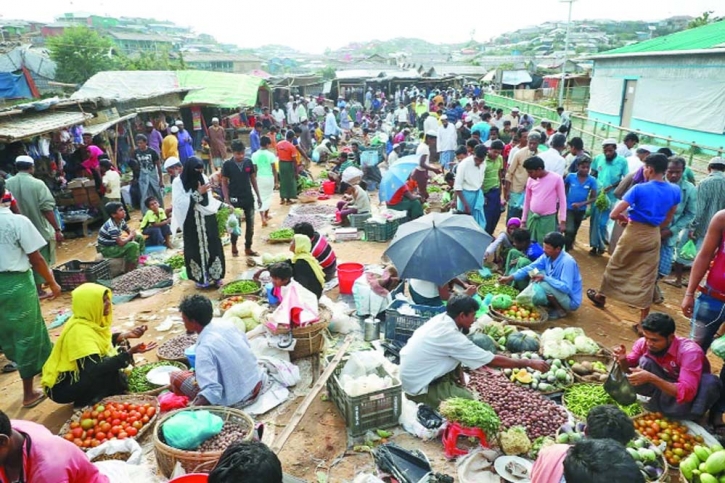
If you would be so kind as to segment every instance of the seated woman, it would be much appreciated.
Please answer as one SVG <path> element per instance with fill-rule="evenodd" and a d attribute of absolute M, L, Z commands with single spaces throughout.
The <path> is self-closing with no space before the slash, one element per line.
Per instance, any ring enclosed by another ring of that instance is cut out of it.
<path fill-rule="evenodd" d="M 513 247 L 508 252 L 503 270 L 505 275 L 511 275 L 520 269 L 529 265 L 540 257 L 544 252 L 543 248 L 534 240 L 531 239 L 531 235 L 529 231 L 525 229 L 516 229 L 511 236 Z M 528 276 L 526 279 L 514 282 L 514 286 L 520 290 L 523 290 L 529 284 Z"/>
<path fill-rule="evenodd" d="M 364 187 L 357 185 L 352 185 L 342 182 L 340 188 L 345 194 L 344 199 L 338 202 L 337 209 L 340 214 L 341 224 L 346 226 L 348 223 L 348 216 L 352 214 L 359 214 L 370 213 L 371 211 L 370 199 Z"/>
<path fill-rule="evenodd" d="M 120 371 L 133 362 L 133 354 L 146 352 L 156 348 L 156 342 L 138 344 L 127 349 L 116 347 L 122 342 L 143 336 L 147 326 L 138 326 L 129 332 L 112 334 L 112 293 L 107 287 L 92 283 L 84 283 L 72 291 L 72 317 L 66 324 L 43 367 L 41 380 L 45 393 L 54 401 L 61 404 L 74 403 L 77 407 L 93 404 L 108 396 L 122 394 L 127 388 L 126 376 Z"/>
<path fill-rule="evenodd" d="M 466 295 L 473 296 L 476 292 L 477 286 L 465 284 L 456 277 L 447 283 L 441 286 L 437 286 L 432 282 L 416 279 L 409 279 L 409 291 L 412 299 L 415 304 L 430 306 L 442 306 L 446 302 L 456 293 L 453 291 L 455 285 L 464 289 Z"/>
<path fill-rule="evenodd" d="M 170 227 L 171 219 L 167 217 L 165 211 L 160 209 L 160 205 L 158 201 L 155 197 L 151 196 L 144 201 L 147 210 L 140 225 L 143 234 L 148 236 L 147 245 L 152 246 L 165 246 L 169 249 L 173 249 L 171 242 L 171 231 Z"/>
<path fill-rule="evenodd" d="M 504 266 L 505 261 L 508 257 L 508 253 L 513 247 L 513 234 L 521 225 L 521 219 L 513 217 L 507 221 L 506 230 L 500 233 L 495 239 L 487 248 L 484 254 L 484 259 L 489 261 L 499 266 Z"/>
<path fill-rule="evenodd" d="M 331 281 L 337 275 L 336 266 L 336 255 L 329 242 L 324 236 L 314 230 L 313 226 L 307 222 L 301 222 L 296 224 L 293 228 L 295 234 L 301 234 L 306 236 L 310 239 L 312 247 L 311 253 L 319 263 L 325 275 L 325 281 Z"/>
<path fill-rule="evenodd" d="M 387 208 L 398 211 L 406 211 L 409 221 L 423 216 L 424 212 L 420 196 L 411 191 L 411 186 L 417 186 L 414 181 L 410 180 L 394 193 L 392 197 L 386 204 Z"/>
<path fill-rule="evenodd" d="M 123 258 L 126 263 L 126 271 L 134 270 L 137 267 L 140 254 L 145 250 L 145 241 L 144 237 L 128 227 L 125 220 L 126 214 L 122 204 L 118 202 L 110 202 L 105 205 L 106 212 L 111 216 L 103 225 L 99 231 L 97 243 L 97 251 L 106 258 Z M 122 236 L 124 231 L 127 236 Z"/>
<path fill-rule="evenodd" d="M 318 297 L 293 278 L 293 270 L 288 262 L 274 263 L 269 270 L 273 286 L 272 294 L 279 300 L 279 304 L 269 318 L 267 322 L 267 326 L 274 327 L 281 325 L 287 325 L 291 327 L 297 327 L 309 325 L 319 320 L 319 312 Z"/>

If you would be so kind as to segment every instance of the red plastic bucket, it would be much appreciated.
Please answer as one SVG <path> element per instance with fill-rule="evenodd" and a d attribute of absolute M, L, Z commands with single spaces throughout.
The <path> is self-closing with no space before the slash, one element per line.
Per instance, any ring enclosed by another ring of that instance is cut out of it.
<path fill-rule="evenodd" d="M 326 195 L 333 195 L 335 194 L 335 190 L 336 184 L 334 181 L 326 181 L 322 183 L 323 190 Z"/>
<path fill-rule="evenodd" d="M 364 271 L 364 266 L 359 263 L 344 263 L 337 266 L 338 279 L 339 283 L 339 290 L 340 294 L 352 294 L 353 285 L 356 279 L 363 275 Z"/>
<path fill-rule="evenodd" d="M 188 474 L 180 476 L 174 479 L 169 481 L 169 483 L 208 483 L 208 474 L 198 473 L 194 473 L 192 474 Z"/>

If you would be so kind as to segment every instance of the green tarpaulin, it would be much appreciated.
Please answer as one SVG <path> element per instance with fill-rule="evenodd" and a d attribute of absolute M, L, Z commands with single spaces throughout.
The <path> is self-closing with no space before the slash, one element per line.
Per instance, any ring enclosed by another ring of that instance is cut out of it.
<path fill-rule="evenodd" d="M 237 108 L 241 106 L 254 106 L 257 101 L 259 87 L 266 85 L 263 79 L 253 76 L 238 74 L 218 72 L 189 70 L 191 71 L 176 71 L 179 87 L 202 88 L 190 91 L 184 98 L 183 105 L 201 104 L 212 105 L 225 108 Z"/>

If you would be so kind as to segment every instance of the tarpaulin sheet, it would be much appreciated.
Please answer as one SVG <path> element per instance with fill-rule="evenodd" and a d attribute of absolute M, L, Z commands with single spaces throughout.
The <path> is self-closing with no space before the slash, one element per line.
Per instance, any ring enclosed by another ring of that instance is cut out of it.
<path fill-rule="evenodd" d="M 92 77 L 76 92 L 70 97 L 74 99 L 89 99 L 102 98 L 120 101 L 151 98 L 185 90 L 180 87 L 175 71 L 106 71 L 98 73 Z"/>
<path fill-rule="evenodd" d="M 590 87 L 590 99 L 588 109 L 600 113 L 616 116 L 620 115 L 623 96 L 623 84 L 624 80 L 620 78 L 593 76 Z"/>
<path fill-rule="evenodd" d="M 0 72 L 0 99 L 8 99 L 33 98 L 31 91 L 23 74 L 18 75 L 8 72 Z"/>
<path fill-rule="evenodd" d="M 190 92 L 184 97 L 183 105 L 200 104 L 211 105 L 226 108 L 236 108 L 244 106 L 256 106 L 259 87 L 265 85 L 264 79 L 250 75 L 205 71 L 189 70 L 176 72 L 180 86 L 187 88 L 202 88 Z"/>
<path fill-rule="evenodd" d="M 688 129 L 719 134 L 723 134 L 725 130 L 725 80 L 717 81 L 710 79 L 659 79 L 643 78 L 638 81 L 632 116 L 638 119 Z"/>
<path fill-rule="evenodd" d="M 511 71 L 503 71 L 502 76 L 501 84 L 508 85 L 518 85 L 524 83 L 528 83 L 532 82 L 532 78 L 528 71 L 524 70 L 515 70 Z"/>

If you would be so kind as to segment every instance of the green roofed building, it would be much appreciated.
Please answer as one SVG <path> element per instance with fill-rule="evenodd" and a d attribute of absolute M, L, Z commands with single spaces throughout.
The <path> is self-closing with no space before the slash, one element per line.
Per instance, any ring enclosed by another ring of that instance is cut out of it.
<path fill-rule="evenodd" d="M 725 145 L 725 36 L 725 20 L 648 40 L 590 56 L 594 61 L 588 115 L 592 118 L 629 128 L 694 142 L 707 146 L 719 147 Z"/>

